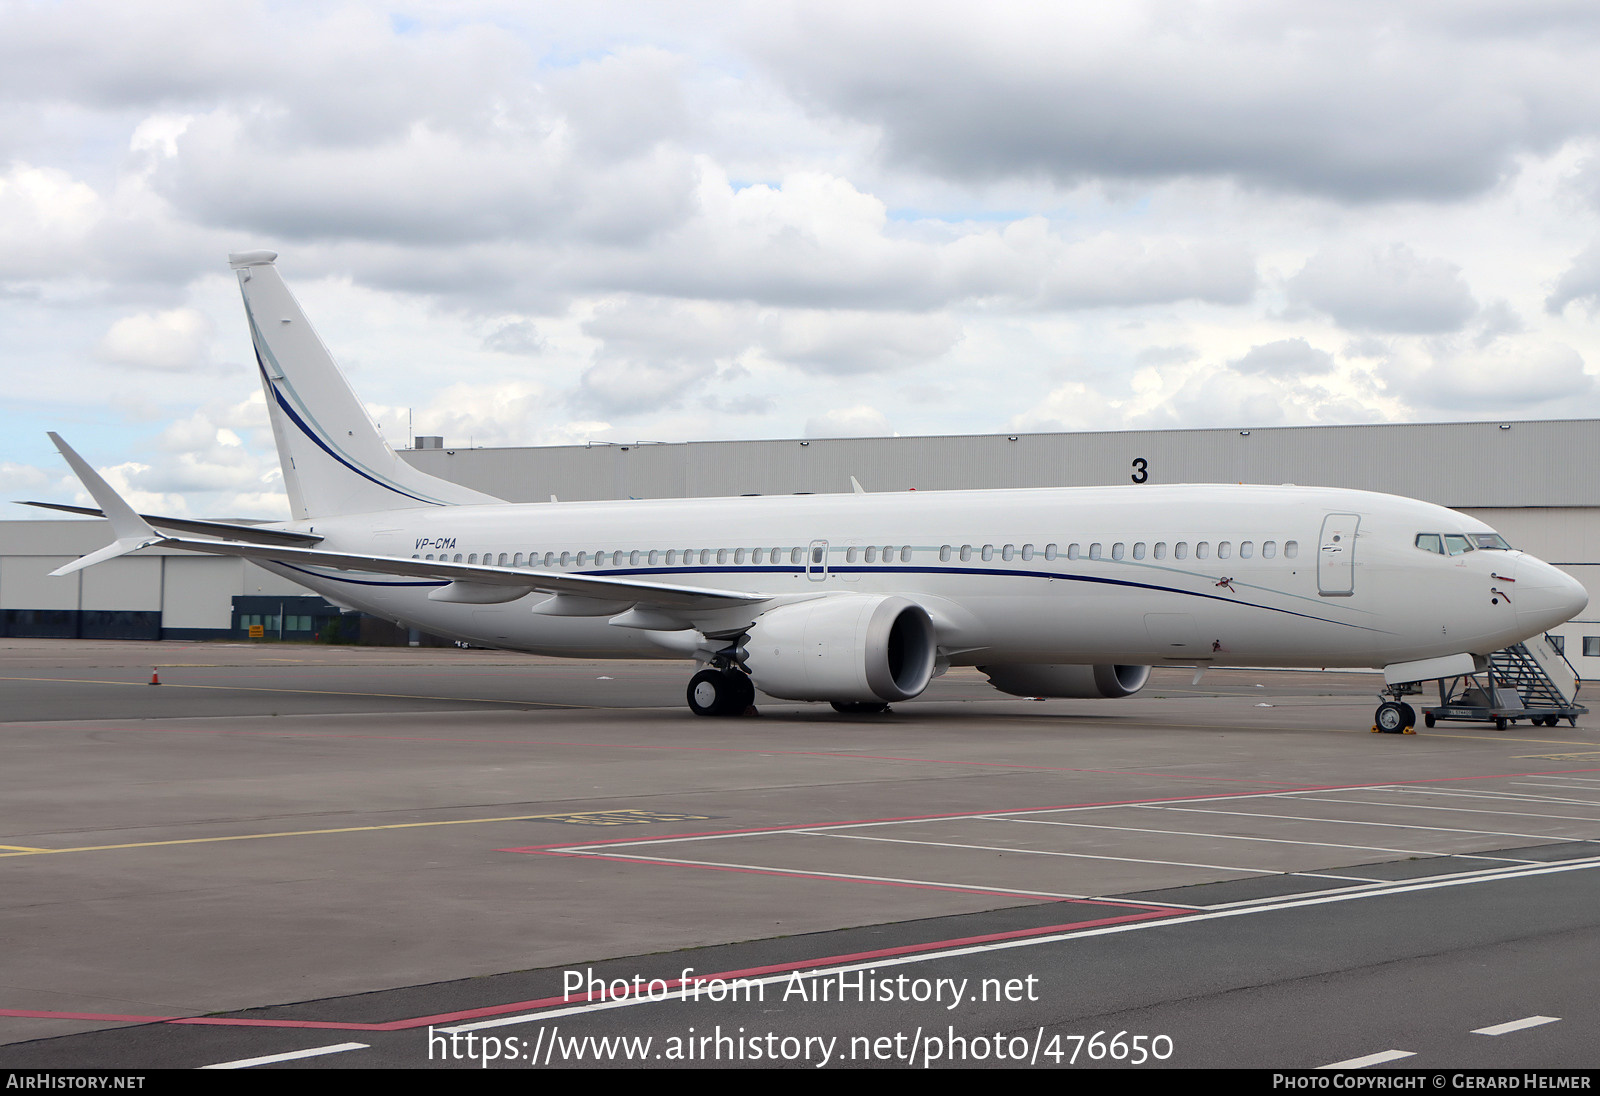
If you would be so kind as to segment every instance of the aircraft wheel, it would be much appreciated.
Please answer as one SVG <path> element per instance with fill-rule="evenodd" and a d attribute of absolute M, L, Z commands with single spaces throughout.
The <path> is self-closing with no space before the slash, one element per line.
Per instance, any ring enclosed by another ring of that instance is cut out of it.
<path fill-rule="evenodd" d="M 754 687 L 747 675 L 736 671 L 705 669 L 692 676 L 686 692 L 688 706 L 693 713 L 700 716 L 725 716 L 741 714 L 754 699 Z"/>
<path fill-rule="evenodd" d="M 1402 733 L 1408 725 L 1406 718 L 1405 706 L 1392 701 L 1381 704 L 1377 709 L 1375 715 L 1375 724 L 1382 733 Z"/>
<path fill-rule="evenodd" d="M 888 711 L 890 706 L 885 702 L 849 702 L 836 701 L 830 702 L 835 711 L 844 714 L 880 714 Z"/>

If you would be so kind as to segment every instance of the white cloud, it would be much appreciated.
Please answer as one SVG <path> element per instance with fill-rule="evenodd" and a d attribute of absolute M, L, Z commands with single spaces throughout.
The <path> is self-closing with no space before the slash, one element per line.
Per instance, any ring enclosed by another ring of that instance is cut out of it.
<path fill-rule="evenodd" d="M 1334 244 L 1312 257 L 1288 283 L 1289 300 L 1305 304 L 1330 315 L 1342 326 L 1350 330 L 1408 333 L 1428 333 L 1460 330 L 1479 309 L 1461 274 L 1460 268 L 1443 260 L 1420 258 L 1407 245 L 1396 243 L 1384 248 Z"/>
<path fill-rule="evenodd" d="M 857 405 L 848 407 L 831 409 L 820 415 L 808 419 L 805 426 L 805 436 L 809 438 L 838 437 L 862 437 L 889 436 L 892 432 L 887 419 L 882 412 L 868 405 Z"/>
<path fill-rule="evenodd" d="M 212 329 L 208 316 L 189 308 L 179 308 L 156 313 L 142 313 L 122 318 L 113 323 L 96 348 L 100 357 L 112 363 L 159 371 L 184 372 L 199 368 L 207 364 Z"/>

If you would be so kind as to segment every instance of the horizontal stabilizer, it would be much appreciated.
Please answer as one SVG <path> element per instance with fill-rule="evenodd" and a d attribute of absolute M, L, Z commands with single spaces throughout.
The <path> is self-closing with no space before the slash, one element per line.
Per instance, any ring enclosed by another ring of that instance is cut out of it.
<path fill-rule="evenodd" d="M 144 514 L 139 514 L 140 518 L 150 525 L 159 528 L 266 544 L 279 544 L 297 546 L 311 546 L 323 540 L 322 536 L 312 533 L 280 530 L 249 524 L 220 522 Z M 106 517 L 105 513 L 97 508 L 36 501 L 19 501 L 18 504 L 94 517 Z"/>

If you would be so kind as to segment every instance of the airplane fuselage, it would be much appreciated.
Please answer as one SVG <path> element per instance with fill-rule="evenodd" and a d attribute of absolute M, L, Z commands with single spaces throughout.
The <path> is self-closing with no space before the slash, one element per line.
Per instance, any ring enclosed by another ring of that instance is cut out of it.
<path fill-rule="evenodd" d="M 769 595 L 762 607 L 737 606 L 696 622 L 702 630 L 738 629 L 764 608 L 836 594 L 895 594 L 928 610 L 948 664 L 1067 663 L 1375 667 L 1466 651 L 1487 653 L 1558 623 L 1574 582 L 1545 563 L 1518 551 L 1476 550 L 1449 555 L 1418 548 L 1418 534 L 1491 533 L 1481 522 L 1433 504 L 1368 492 L 1286 486 L 1182 485 L 430 507 L 323 518 L 284 526 L 317 532 L 327 550 L 511 566 L 541 572 L 637 578 Z M 340 603 L 448 637 L 530 652 L 597 657 L 683 657 L 642 631 L 609 623 L 627 607 L 598 605 L 594 616 L 548 615 L 537 610 L 551 595 L 535 591 L 495 605 L 432 601 L 445 582 L 279 564 L 282 573 Z"/>

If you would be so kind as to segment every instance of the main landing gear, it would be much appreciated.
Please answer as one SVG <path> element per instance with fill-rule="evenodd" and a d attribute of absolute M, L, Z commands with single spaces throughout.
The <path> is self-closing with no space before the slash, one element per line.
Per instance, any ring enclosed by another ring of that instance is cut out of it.
<path fill-rule="evenodd" d="M 748 674 L 732 666 L 724 668 L 714 667 L 701 670 L 692 677 L 687 688 L 687 700 L 690 711 L 699 716 L 732 716 L 744 714 L 753 705 L 755 690 Z"/>

